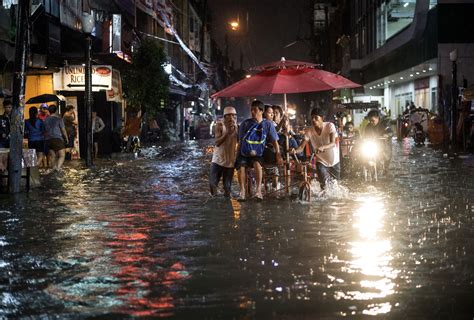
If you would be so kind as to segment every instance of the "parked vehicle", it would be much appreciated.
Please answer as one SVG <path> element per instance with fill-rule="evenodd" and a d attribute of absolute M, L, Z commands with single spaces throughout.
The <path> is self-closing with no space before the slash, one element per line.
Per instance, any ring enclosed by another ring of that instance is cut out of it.
<path fill-rule="evenodd" d="M 406 115 L 400 115 L 397 120 L 397 139 L 400 141 L 404 138 L 408 137 L 411 128 L 410 121 L 409 117 Z"/>
<path fill-rule="evenodd" d="M 425 133 L 423 129 L 423 127 L 418 121 L 414 126 L 414 131 L 413 136 L 415 143 L 416 146 L 420 146 L 425 144 Z"/>

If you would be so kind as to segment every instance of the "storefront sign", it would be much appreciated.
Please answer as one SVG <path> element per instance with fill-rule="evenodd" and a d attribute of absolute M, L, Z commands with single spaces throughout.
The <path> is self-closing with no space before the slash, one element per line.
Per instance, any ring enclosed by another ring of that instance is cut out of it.
<path fill-rule="evenodd" d="M 81 65 L 71 65 L 60 69 L 62 70 L 59 73 L 55 73 L 53 82 L 54 86 L 54 90 L 69 91 L 85 91 L 85 67 Z M 111 90 L 112 86 L 112 67 L 107 65 L 94 65 L 92 68 L 92 91 Z"/>

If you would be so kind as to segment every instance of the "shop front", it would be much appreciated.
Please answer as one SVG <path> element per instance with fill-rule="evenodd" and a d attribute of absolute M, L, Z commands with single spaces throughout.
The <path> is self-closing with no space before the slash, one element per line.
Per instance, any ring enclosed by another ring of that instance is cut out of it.
<path fill-rule="evenodd" d="M 94 65 L 92 69 L 92 81 L 93 103 L 92 111 L 96 111 L 98 116 L 105 122 L 105 129 L 99 134 L 99 156 L 103 155 L 107 155 L 115 151 L 113 141 L 113 132 L 117 127 L 121 125 L 121 120 L 123 113 L 123 107 L 121 95 L 121 88 L 120 73 L 109 65 Z M 75 145 L 77 156 L 81 158 L 85 157 L 86 143 L 86 132 L 85 130 L 86 114 L 84 106 L 84 67 L 81 65 L 71 65 L 60 69 L 60 71 L 54 74 L 53 81 L 53 89 L 65 97 L 65 104 L 74 106 L 77 113 L 78 131 L 76 135 L 77 139 Z"/>

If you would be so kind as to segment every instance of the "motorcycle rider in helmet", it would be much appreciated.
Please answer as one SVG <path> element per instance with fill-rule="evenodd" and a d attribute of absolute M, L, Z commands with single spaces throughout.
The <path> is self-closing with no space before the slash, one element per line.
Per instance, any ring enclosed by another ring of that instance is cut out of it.
<path fill-rule="evenodd" d="M 390 161 L 392 153 L 391 140 L 392 135 L 393 135 L 389 121 L 389 119 L 382 119 L 382 118 L 378 110 L 370 110 L 367 116 L 369 122 L 364 131 L 364 138 L 381 139 L 385 141 L 380 141 L 382 146 L 383 157 L 385 161 Z"/>

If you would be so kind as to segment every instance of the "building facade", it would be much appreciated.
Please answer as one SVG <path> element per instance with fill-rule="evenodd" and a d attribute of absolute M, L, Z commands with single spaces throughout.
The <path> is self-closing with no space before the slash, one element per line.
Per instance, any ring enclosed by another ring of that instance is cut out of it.
<path fill-rule="evenodd" d="M 26 100 L 42 94 L 58 94 L 58 101 L 47 102 L 58 104 L 62 110 L 67 103 L 76 106 L 79 123 L 79 136 L 78 151 L 83 143 L 85 117 L 84 104 L 84 83 L 85 35 L 82 31 L 81 17 L 83 12 L 91 12 L 94 18 L 94 28 L 92 34 L 92 54 L 93 64 L 97 67 L 103 66 L 111 70 L 110 81 L 106 87 L 96 86 L 93 78 L 93 108 L 106 123 L 106 132 L 102 135 L 103 145 L 109 145 L 113 131 L 119 128 L 126 114 L 127 101 L 123 99 L 121 88 L 121 73 L 130 63 L 133 50 L 139 46 L 140 40 L 146 37 L 153 39 L 163 47 L 169 62 L 165 69 L 170 77 L 170 98 L 168 104 L 162 106 L 176 137 L 185 138 L 186 123 L 193 115 L 212 114 L 212 105 L 209 99 L 209 89 L 213 76 L 211 41 L 209 29 L 210 18 L 205 6 L 206 2 L 197 0 L 121 0 L 117 1 L 95 0 L 31 0 L 31 48 L 26 85 Z M 2 0 L 0 4 L 0 89 L 12 90 L 12 74 L 15 50 L 15 25 L 17 0 Z M 66 83 L 66 79 L 75 79 L 81 83 Z M 105 154 L 114 151 L 108 148 L 102 150 Z M 28 115 L 27 109 L 35 104 L 28 104 L 24 115 Z"/>
<path fill-rule="evenodd" d="M 390 111 L 392 119 L 402 113 L 409 104 L 414 103 L 416 107 L 421 107 L 442 115 L 448 115 L 451 103 L 452 63 L 450 53 L 457 49 L 458 84 L 474 81 L 474 28 L 470 16 L 474 10 L 474 1 L 398 0 L 355 0 L 350 3 L 350 57 L 343 59 L 343 74 L 363 85 L 363 90 L 356 90 L 352 98 L 356 102 L 368 102 L 375 101 Z"/>

